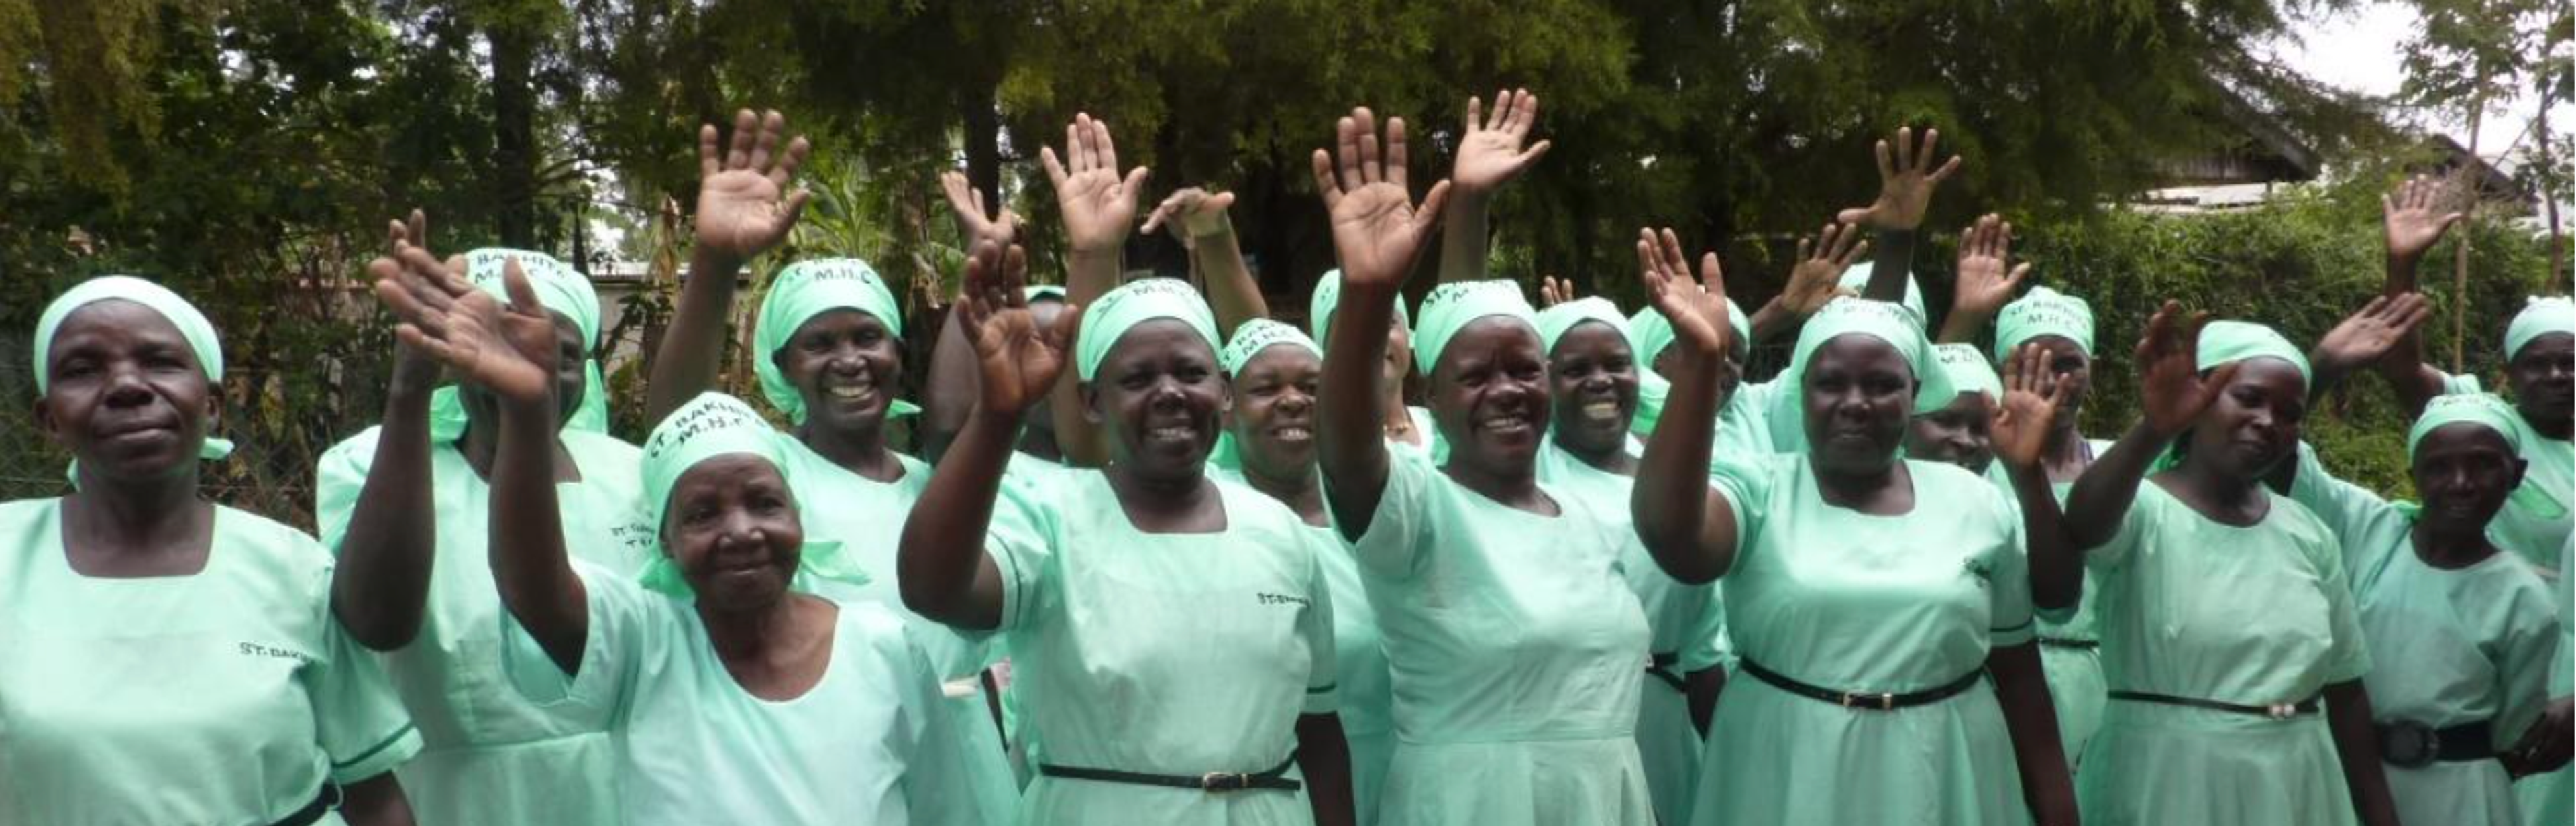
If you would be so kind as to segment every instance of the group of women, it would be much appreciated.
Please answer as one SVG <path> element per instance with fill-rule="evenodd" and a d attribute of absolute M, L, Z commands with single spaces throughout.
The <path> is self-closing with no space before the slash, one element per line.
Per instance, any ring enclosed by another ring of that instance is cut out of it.
<path fill-rule="evenodd" d="M 1121 279 L 1147 173 L 1121 169 L 1108 124 L 1083 115 L 1042 156 L 1063 222 L 1065 285 L 1030 285 L 1017 222 L 953 175 L 942 181 L 972 250 L 918 406 L 904 399 L 903 316 L 885 280 L 858 259 L 796 260 L 767 282 L 750 331 L 761 392 L 786 428 L 716 386 L 740 267 L 782 242 L 807 198 L 793 181 L 809 150 L 776 112 L 703 129 L 692 270 L 651 367 L 641 448 L 604 434 L 597 296 L 573 268 L 529 250 L 433 255 L 422 216 L 394 223 L 370 274 L 400 341 L 382 422 L 331 449 L 318 468 L 321 540 L 200 496 L 199 463 L 221 458 L 218 336 L 180 295 L 133 277 L 82 282 L 48 306 L 35 335 L 36 422 L 76 458 L 69 495 L 0 505 L 0 823 L 78 823 L 1771 824 L 2564 823 L 2568 816 L 2570 401 L 2576 305 L 2539 297 L 2506 330 L 2508 401 L 2422 363 L 2413 267 L 2451 223 L 2429 182 L 2406 181 L 2388 201 L 2388 290 L 2306 351 L 2266 327 L 2163 307 L 2140 334 L 2141 420 L 2112 441 L 2079 432 L 2099 331 L 2083 298 L 2023 282 L 2007 224 L 1988 216 L 1962 233 L 1954 304 L 1935 328 L 1908 271 L 1930 196 L 1961 164 L 1907 129 L 1877 146 L 1882 192 L 1802 242 L 1782 296 L 1750 314 L 1729 301 L 1715 254 L 1692 259 L 1672 230 L 1640 230 L 1635 247 L 1650 306 L 1632 313 L 1548 279 L 1536 309 L 1519 281 L 1486 276 L 1489 200 L 1545 154 L 1530 93 L 1469 100 L 1450 176 L 1413 197 L 1405 123 L 1356 108 L 1312 161 L 1339 264 L 1316 288 L 1307 331 L 1271 318 L 1225 215 L 1232 196 L 1184 188 L 1146 216 L 1187 247 L 1195 279 Z M 2340 481 L 2299 440 L 2309 400 L 2369 367 L 2421 413 L 2406 441 L 2421 506 Z M 1768 338 L 1795 338 L 1786 372 L 1749 382 L 1742 354 Z M 1436 232 L 1439 282 L 1408 308 L 1408 281 Z M 909 426 L 935 464 L 893 449 L 894 420 Z"/>

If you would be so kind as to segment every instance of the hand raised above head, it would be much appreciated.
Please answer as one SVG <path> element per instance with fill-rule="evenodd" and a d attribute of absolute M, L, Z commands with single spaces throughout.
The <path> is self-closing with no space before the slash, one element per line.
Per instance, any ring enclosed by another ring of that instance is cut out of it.
<path fill-rule="evenodd" d="M 2455 224 L 2464 218 L 2463 212 L 2441 210 L 2449 198 L 2449 189 L 2443 181 L 2419 175 L 2400 182 L 2390 194 L 2383 196 L 2384 232 L 2388 254 L 2393 257 L 2416 258 L 2424 254 Z"/>
<path fill-rule="evenodd" d="M 1524 89 L 1498 91 L 1490 114 L 1483 111 L 1481 98 L 1470 97 L 1451 178 L 1461 193 L 1489 193 L 1527 171 L 1551 146 L 1550 141 L 1526 142 L 1537 117 L 1538 97 Z"/>
<path fill-rule="evenodd" d="M 2228 384 L 2240 365 L 2232 363 L 2219 367 L 2204 377 L 2197 367 L 2198 334 L 2208 320 L 2206 313 L 2185 313 L 2178 302 L 2168 301 L 2151 318 L 2134 354 L 2141 371 L 2141 406 L 2146 426 L 2153 432 L 2170 437 L 2188 428 Z"/>
<path fill-rule="evenodd" d="M 1041 160 L 1055 189 L 1070 247 L 1075 254 L 1113 253 L 1125 242 L 1134 224 L 1138 198 L 1151 173 L 1144 167 L 1136 167 L 1121 178 L 1114 142 L 1108 124 L 1082 113 L 1066 128 L 1066 157 L 1060 159 L 1054 147 L 1041 148 Z"/>
<path fill-rule="evenodd" d="M 1912 128 L 1899 129 L 1893 146 L 1884 139 L 1875 144 L 1875 153 L 1882 184 L 1881 192 L 1871 205 L 1843 210 L 1838 217 L 1842 222 L 1866 224 L 1876 229 L 1910 231 L 1920 226 L 1936 187 L 1960 168 L 1962 160 L 1954 155 L 1936 168 L 1933 164 L 1939 135 L 1938 129 L 1926 129 L 1919 148 L 1915 145 Z"/>
<path fill-rule="evenodd" d="M 1849 267 L 1869 252 L 1865 234 L 1858 225 L 1827 222 L 1813 238 L 1801 238 L 1797 244 L 1796 260 L 1780 298 L 1782 307 L 1801 317 L 1811 315 L 1835 298 L 1858 295 L 1854 290 L 1841 286 L 1840 279 Z"/>
<path fill-rule="evenodd" d="M 1338 153 L 1317 149 L 1312 156 L 1317 187 L 1329 214 L 1335 247 L 1342 267 L 1345 289 L 1398 288 L 1411 272 L 1425 240 L 1436 226 L 1451 185 L 1445 180 L 1434 184 L 1417 207 L 1406 188 L 1408 151 L 1404 120 L 1392 117 L 1386 125 L 1383 152 L 1374 115 L 1363 106 L 1336 123 Z"/>
<path fill-rule="evenodd" d="M 1722 270 L 1716 253 L 1705 253 L 1700 260 L 1699 277 L 1694 281 L 1682 246 L 1674 230 L 1641 228 L 1637 244 L 1642 279 L 1647 287 L 1651 304 L 1674 328 L 1676 344 L 1707 357 L 1712 364 L 1723 359 L 1727 349 L 1727 332 L 1731 326 Z"/>
<path fill-rule="evenodd" d="M 1046 396 L 1069 361 L 1082 308 L 1068 305 L 1051 326 L 1040 326 L 1028 308 L 1024 292 L 1027 260 L 1023 249 L 985 242 L 977 244 L 967 263 L 955 317 L 976 354 L 981 372 L 980 403 L 986 411 L 1017 417 Z"/>
<path fill-rule="evenodd" d="M 760 116 L 745 108 L 737 113 L 729 143 L 720 150 L 718 132 L 714 125 L 702 125 L 699 135 L 701 182 L 695 218 L 696 242 L 704 249 L 746 261 L 782 243 L 797 221 L 810 194 L 801 188 L 790 190 L 795 174 L 811 149 L 804 137 L 786 139 L 786 119 L 774 109 Z"/>

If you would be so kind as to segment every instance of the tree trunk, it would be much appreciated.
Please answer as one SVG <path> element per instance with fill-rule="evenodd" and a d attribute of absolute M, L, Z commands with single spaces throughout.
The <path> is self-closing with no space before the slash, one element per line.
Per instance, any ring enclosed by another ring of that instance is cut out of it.
<path fill-rule="evenodd" d="M 532 79 L 537 35 L 506 23 L 494 26 L 486 32 L 490 44 L 493 70 L 494 135 L 493 152 L 494 173 L 493 196 L 500 239 L 504 245 L 524 249 L 536 247 L 536 158 L 534 130 L 535 92 Z"/>
<path fill-rule="evenodd" d="M 2467 147 L 2467 160 L 2459 173 L 2464 182 L 2462 190 L 2468 199 L 2464 207 L 2455 252 L 2451 373 L 2458 374 L 2465 373 L 2465 319 L 2470 302 L 2467 287 L 2475 211 L 2482 198 L 2481 161 L 2477 153 L 2482 125 L 2485 94 L 2481 91 L 2474 99 L 2470 115 L 2470 132 Z M 2485 85 L 2481 77 L 2480 88 Z"/>

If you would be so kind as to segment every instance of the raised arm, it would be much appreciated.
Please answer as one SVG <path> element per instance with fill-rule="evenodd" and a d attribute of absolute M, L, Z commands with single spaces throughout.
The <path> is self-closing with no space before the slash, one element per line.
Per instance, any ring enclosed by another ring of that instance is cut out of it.
<path fill-rule="evenodd" d="M 438 381 L 439 362 L 419 348 L 398 343 L 375 451 L 340 540 L 333 580 L 333 614 L 354 640 L 375 651 L 393 651 L 407 645 L 417 636 L 425 611 L 437 537 L 430 468 L 429 401 Z M 426 216 L 414 209 L 407 222 L 390 222 L 388 255 L 371 261 L 368 269 L 379 290 L 432 291 L 453 296 L 471 288 L 421 246 L 426 236 Z"/>
<path fill-rule="evenodd" d="M 1450 182 L 1435 182 L 1417 208 L 1407 189 L 1408 150 L 1403 119 L 1391 118 L 1386 126 L 1383 155 L 1373 113 L 1363 106 L 1336 123 L 1338 155 L 1318 148 L 1311 159 L 1317 188 L 1327 210 L 1336 251 L 1343 270 L 1342 294 L 1325 345 L 1324 372 L 1318 392 L 1320 464 L 1326 483 L 1326 503 L 1345 538 L 1354 540 L 1366 533 L 1384 489 L 1389 469 L 1383 437 L 1378 380 L 1396 300 L 1447 200 Z"/>
<path fill-rule="evenodd" d="M 1782 293 L 1751 314 L 1749 321 L 1754 343 L 1771 341 L 1794 333 L 1805 319 L 1836 298 L 1859 295 L 1856 291 L 1841 286 L 1840 279 L 1853 262 L 1869 253 L 1869 243 L 1855 226 L 1827 221 L 1815 238 L 1800 238 L 1797 258 Z M 1818 238 L 1830 241 L 1827 245 L 1813 244 Z"/>
<path fill-rule="evenodd" d="M 1732 503 L 1708 483 L 1708 467 L 1715 443 L 1719 372 L 1724 365 L 1729 323 L 1723 278 L 1717 256 L 1712 252 L 1701 257 L 1699 280 L 1693 281 L 1686 256 L 1674 231 L 1641 229 L 1636 247 L 1643 279 L 1654 307 L 1673 326 L 1678 357 L 1667 402 L 1640 459 L 1631 505 L 1637 535 L 1661 568 L 1684 583 L 1705 583 L 1724 575 L 1732 566 L 1739 544 L 1738 519 Z"/>
<path fill-rule="evenodd" d="M 501 402 L 498 444 L 491 480 L 490 563 L 504 606 L 565 674 L 577 673 L 585 649 L 589 619 L 585 588 L 567 558 L 555 483 L 555 429 L 558 411 L 553 394 L 557 349 L 553 321 L 514 259 L 507 263 L 504 276 L 510 299 L 506 307 L 479 289 L 452 296 L 442 292 L 378 288 L 378 294 L 404 322 L 397 328 L 397 338 L 436 357 L 465 380 L 489 389 Z"/>
<path fill-rule="evenodd" d="M 1490 200 L 1499 189 L 1529 169 L 1552 146 L 1547 140 L 1524 146 L 1535 122 L 1539 103 L 1535 95 L 1525 89 L 1500 91 L 1490 114 L 1483 112 L 1480 98 L 1469 98 L 1451 178 L 1453 201 L 1446 211 L 1439 264 L 1440 282 L 1480 280 L 1486 277 Z"/>
<path fill-rule="evenodd" d="M 2070 551 L 2063 516 L 2043 465 L 2048 435 L 2067 390 L 2047 365 L 2045 349 L 2025 343 L 2014 351 L 2004 366 L 2005 392 L 1991 426 L 1991 444 L 1997 460 L 2003 463 L 2022 517 L 2025 544 L 2028 548 L 2035 603 L 2057 608 L 2079 601 L 2082 578 L 2077 554 Z M 2052 590 L 2074 583 L 2076 592 L 2053 590 L 2043 593 L 2039 586 L 2044 580 Z M 2061 570 L 2060 566 L 2075 566 L 2077 570 Z"/>
<path fill-rule="evenodd" d="M 701 183 L 694 220 L 695 237 L 688 278 L 682 288 L 669 326 L 651 364 L 645 412 L 647 422 L 655 422 L 715 384 L 739 271 L 751 259 L 781 243 L 796 222 L 810 193 L 789 186 L 811 147 L 803 137 L 787 139 L 785 118 L 774 109 L 759 117 L 746 108 L 737 113 L 729 144 L 720 151 L 716 126 L 703 124 L 698 135 Z"/>
<path fill-rule="evenodd" d="M 2386 257 L 2383 296 L 2391 297 L 2418 292 L 2417 269 L 2426 253 L 2455 224 L 2464 218 L 2463 212 L 2441 212 L 2447 194 L 2442 183 L 2421 175 L 2401 182 L 2391 194 L 2382 197 Z M 2425 361 L 2420 333 L 2411 331 L 2400 337 L 2380 364 L 2384 376 L 2389 380 L 2409 418 L 2419 415 L 2427 401 L 2442 392 L 2443 375 Z"/>
<path fill-rule="evenodd" d="M 2205 377 L 2197 371 L 2197 338 L 2206 314 L 2185 315 L 2178 303 L 2168 301 L 2150 320 L 2135 353 L 2142 368 L 2142 419 L 2078 479 L 2069 495 L 2064 517 L 2067 539 L 2063 559 L 2042 560 L 2046 548 L 2035 544 L 2031 549 L 2035 600 L 2043 609 L 2064 608 L 2073 603 L 2048 601 L 2046 596 L 2080 593 L 2081 554 L 2108 541 L 2117 534 L 2152 463 L 2208 406 L 2233 377 L 2238 365 L 2224 365 Z M 2047 584 L 2038 580 L 2044 568 L 2062 580 Z"/>
<path fill-rule="evenodd" d="M 2311 397 L 2321 398 L 2355 371 L 2388 359 L 2404 340 L 2414 338 L 2419 327 L 2430 315 L 2429 304 L 2420 293 L 2375 296 L 2361 309 L 2343 320 L 2312 347 L 2309 356 L 2313 374 Z M 2410 362 L 2402 366 L 2421 367 L 2416 363 Z"/>
<path fill-rule="evenodd" d="M 2012 300 L 2014 293 L 2030 272 L 2030 263 L 2009 266 L 2012 225 L 1989 213 L 1961 232 L 1953 307 L 1942 323 L 1938 339 L 1942 343 L 1971 343 L 2003 306 Z"/>
<path fill-rule="evenodd" d="M 1119 283 L 1123 246 L 1135 222 L 1137 200 L 1150 175 L 1148 168 L 1136 167 L 1122 178 L 1118 173 L 1118 159 L 1108 124 L 1080 113 L 1067 128 L 1066 152 L 1069 158 L 1061 161 L 1052 147 L 1042 147 L 1041 159 L 1055 190 L 1069 245 L 1067 295 L 1070 304 L 1087 306 Z M 1059 445 L 1068 464 L 1096 467 L 1107 461 L 1105 437 L 1084 418 L 1077 375 L 1065 370 L 1053 392 L 1052 410 Z"/>
<path fill-rule="evenodd" d="M 1893 303 L 1904 300 L 1911 255 L 1931 197 L 1939 185 L 1960 168 L 1962 161 L 1955 155 L 1935 169 L 1938 129 L 1927 129 L 1918 148 L 1911 127 L 1900 128 L 1893 146 L 1883 139 L 1873 147 L 1883 186 L 1878 197 L 1870 206 L 1846 209 L 1839 214 L 1841 222 L 1863 224 L 1875 230 L 1876 254 L 1870 280 L 1861 293 L 1865 298 Z"/>
<path fill-rule="evenodd" d="M 1004 249 L 989 241 L 978 243 L 966 267 L 964 294 L 956 305 L 955 323 L 972 346 L 979 366 L 979 400 L 934 472 L 901 532 L 896 572 L 905 606 L 922 616 L 958 628 L 980 630 L 995 628 L 1002 619 L 1003 593 L 1000 572 L 986 550 L 987 534 L 1023 414 L 1053 387 L 1067 363 L 1082 307 L 1071 304 L 1049 329 L 1038 327 L 1022 293 L 1027 261 L 1020 247 Z"/>
<path fill-rule="evenodd" d="M 951 301 L 949 323 L 943 324 L 937 333 L 922 394 L 923 413 L 918 437 L 924 460 L 937 463 L 975 405 L 977 372 L 974 350 L 954 321 L 955 307 Z M 941 173 L 940 184 L 960 232 L 961 247 L 971 255 L 976 246 L 987 241 L 1003 249 L 1015 244 L 1020 218 L 1006 207 L 990 213 L 982 194 L 963 173 L 953 170 Z"/>
<path fill-rule="evenodd" d="M 1203 275 L 1206 290 L 1220 330 L 1220 338 L 1230 338 L 1234 330 L 1249 320 L 1270 317 L 1266 301 L 1242 254 L 1238 238 L 1225 211 L 1236 201 L 1232 193 L 1210 193 L 1196 186 L 1176 190 L 1150 214 L 1141 230 L 1149 234 L 1167 226 L 1188 251 L 1195 271 Z"/>

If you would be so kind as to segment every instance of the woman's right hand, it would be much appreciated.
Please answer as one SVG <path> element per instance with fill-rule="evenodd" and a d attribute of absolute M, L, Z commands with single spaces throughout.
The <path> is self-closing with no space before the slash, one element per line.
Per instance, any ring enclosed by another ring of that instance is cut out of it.
<path fill-rule="evenodd" d="M 504 398 L 525 403 L 549 402 L 554 389 L 558 347 L 553 319 L 528 282 L 516 258 L 506 261 L 504 279 L 511 300 L 507 306 L 483 291 L 471 288 L 462 278 L 422 250 L 407 245 L 400 250 L 402 274 L 389 280 L 380 276 L 375 293 L 400 320 L 395 332 L 402 345 L 424 352 L 457 372 L 461 379 L 483 387 Z"/>
<path fill-rule="evenodd" d="M 388 222 L 388 244 L 385 255 L 370 262 L 367 269 L 377 283 L 391 281 L 400 289 L 404 278 L 425 278 L 418 275 L 409 275 L 401 256 L 406 247 L 424 248 L 427 230 L 425 213 L 414 208 L 406 220 L 396 220 Z M 391 393 L 396 396 L 426 394 L 435 389 L 440 377 L 441 366 L 438 360 L 420 348 L 402 344 L 398 338 L 393 366 L 388 382 Z M 460 278 L 452 284 L 444 277 L 449 270 L 428 275 L 438 278 L 438 289 L 463 285 Z"/>
<path fill-rule="evenodd" d="M 967 263 L 963 280 L 963 294 L 956 306 L 956 318 L 976 354 L 980 368 L 980 405 L 984 410 L 1015 419 L 1048 394 L 1069 361 L 1083 307 L 1068 305 L 1051 327 L 1040 327 L 1029 311 L 1023 291 L 1026 268 L 1025 252 L 1018 245 L 1005 249 L 988 241 L 977 244 Z"/>
<path fill-rule="evenodd" d="M 2012 352 L 2003 369 L 2004 397 L 1999 399 L 1990 429 L 1992 451 L 2007 467 L 2027 470 L 2039 467 L 2050 430 L 2067 390 L 2067 384 L 2056 380 L 2054 372 L 2048 367 L 2045 350 L 2034 344 L 2024 343 Z"/>
<path fill-rule="evenodd" d="M 2206 312 L 2185 314 L 2178 302 L 2169 301 L 2149 320 L 2145 333 L 2135 351 L 2137 363 L 2141 366 L 2141 402 L 2145 424 L 2153 433 L 2170 438 L 2188 428 L 2230 383 L 2239 364 L 2222 365 L 2203 377 L 2197 366 L 2197 341 L 2201 327 L 2207 322 Z"/>
<path fill-rule="evenodd" d="M 1677 344 L 1705 358 L 1711 366 L 1724 360 L 1730 323 L 1722 270 L 1716 253 L 1708 252 L 1701 257 L 1699 279 L 1693 280 L 1687 258 L 1677 236 L 1669 227 L 1659 232 L 1641 228 L 1636 248 L 1644 281 L 1652 304 L 1674 329 Z"/>
<path fill-rule="evenodd" d="M 1363 106 L 1337 122 L 1337 154 L 1318 149 L 1311 159 L 1317 187 L 1327 208 L 1346 290 L 1375 289 L 1379 295 L 1391 294 L 1409 276 L 1425 240 L 1436 226 L 1451 185 L 1446 180 L 1433 184 L 1417 208 L 1407 189 L 1407 139 L 1402 118 L 1388 120 L 1382 153 L 1374 115 Z"/>
<path fill-rule="evenodd" d="M 975 187 L 964 173 L 951 170 L 940 174 L 940 184 L 970 253 L 975 246 L 986 241 L 1006 246 L 1014 242 L 1020 221 L 1019 216 L 1004 206 L 997 215 L 988 213 L 982 190 Z"/>
<path fill-rule="evenodd" d="M 1782 307 L 1801 318 L 1811 315 L 1836 298 L 1858 295 L 1857 291 L 1840 286 L 1840 278 L 1849 267 L 1868 253 L 1868 244 L 1859 225 L 1829 222 L 1822 226 L 1817 236 L 1798 240 L 1796 258 L 1790 277 L 1779 298 Z"/>

